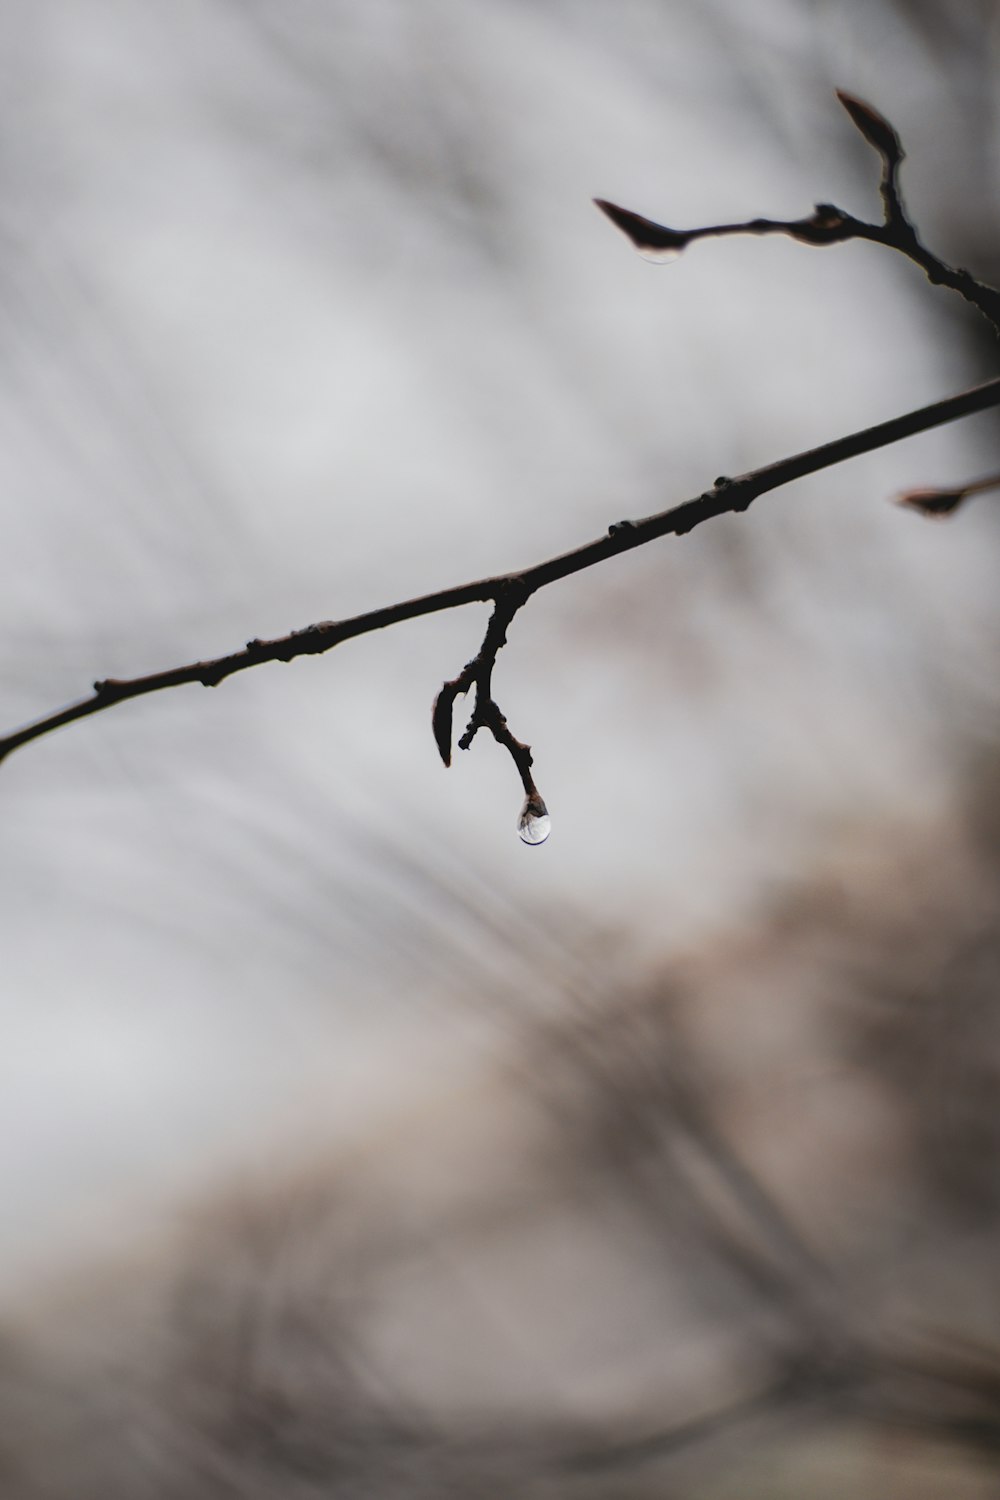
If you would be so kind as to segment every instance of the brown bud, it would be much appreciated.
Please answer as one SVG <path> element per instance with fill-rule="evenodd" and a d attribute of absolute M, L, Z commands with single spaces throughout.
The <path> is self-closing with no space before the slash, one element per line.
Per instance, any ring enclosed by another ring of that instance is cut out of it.
<path fill-rule="evenodd" d="M 886 162 L 896 166 L 903 158 L 904 154 L 898 135 L 892 125 L 872 106 L 845 91 L 836 90 L 837 97 L 857 128 L 867 141 L 882 155 Z"/>
<path fill-rule="evenodd" d="M 632 242 L 640 254 L 655 259 L 669 259 L 681 252 L 689 242 L 690 234 L 669 228 L 638 214 L 601 199 L 594 199 L 594 203 Z"/>
<path fill-rule="evenodd" d="M 457 690 L 454 684 L 449 682 L 444 684 L 435 700 L 432 712 L 432 728 L 438 750 L 445 767 L 450 767 L 451 760 L 453 705 Z"/>
<path fill-rule="evenodd" d="M 903 493 L 896 497 L 896 503 L 915 509 L 927 517 L 942 519 L 954 513 L 967 497 L 968 490 L 964 488 L 952 489 L 918 488 Z"/>
<path fill-rule="evenodd" d="M 800 242 L 811 245 L 826 245 L 853 237 L 853 229 L 845 214 L 834 205 L 828 204 L 817 204 L 813 215 L 809 218 L 791 222 L 787 227 L 789 235 Z"/>

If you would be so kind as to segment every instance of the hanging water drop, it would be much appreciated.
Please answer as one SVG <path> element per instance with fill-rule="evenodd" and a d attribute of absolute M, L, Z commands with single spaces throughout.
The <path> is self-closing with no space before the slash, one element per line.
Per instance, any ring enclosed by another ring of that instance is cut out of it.
<path fill-rule="evenodd" d="M 636 249 L 641 258 L 648 262 L 655 264 L 666 264 L 674 262 L 680 258 L 683 247 L 671 246 L 655 246 L 636 243 Z"/>
<path fill-rule="evenodd" d="M 516 826 L 521 841 L 529 845 L 540 845 L 546 841 L 551 831 L 551 820 L 544 801 L 536 794 L 526 797 Z"/>

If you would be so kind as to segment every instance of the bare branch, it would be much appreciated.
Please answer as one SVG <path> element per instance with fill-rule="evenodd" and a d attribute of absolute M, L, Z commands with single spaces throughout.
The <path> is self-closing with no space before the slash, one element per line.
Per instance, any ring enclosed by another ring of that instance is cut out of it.
<path fill-rule="evenodd" d="M 433 705 L 432 730 L 444 766 L 451 763 L 455 699 L 475 690 L 474 705 L 458 747 L 467 750 L 482 727 L 511 755 L 526 795 L 517 826 L 523 842 L 539 845 L 548 837 L 550 822 L 546 806 L 533 780 L 531 747 L 514 736 L 492 692 L 492 673 L 513 618 L 537 589 L 667 534 L 682 535 L 711 517 L 746 510 L 756 497 L 800 477 L 970 413 L 1000 404 L 999 378 L 971 390 L 735 478 L 718 478 L 711 489 L 684 503 L 645 518 L 612 523 L 605 536 L 531 567 L 433 593 L 340 621 L 326 621 L 273 640 L 251 640 L 242 652 L 134 679 L 109 679 L 95 683 L 93 695 L 0 739 L 0 758 L 54 729 L 134 697 L 193 681 L 209 687 L 250 666 L 324 652 L 352 638 L 406 620 L 472 603 L 492 601 L 494 607 L 479 652 L 456 677 L 444 683 Z M 905 212 L 898 184 L 898 168 L 905 154 L 895 129 L 875 109 L 851 95 L 838 91 L 838 98 L 863 137 L 882 157 L 883 224 L 868 224 L 827 203 L 816 204 L 813 215 L 795 220 L 758 219 L 686 230 L 671 229 L 600 198 L 594 202 L 646 257 L 656 260 L 675 258 L 695 239 L 740 234 L 782 234 L 815 247 L 862 238 L 894 248 L 922 267 L 930 280 L 956 290 L 1000 328 L 1000 292 L 945 264 L 923 246 Z M 946 491 L 917 490 L 901 497 L 902 502 L 933 516 L 951 513 L 970 494 L 995 484 L 989 480 Z"/>
<path fill-rule="evenodd" d="M 514 614 L 536 590 L 666 535 L 683 535 L 710 518 L 747 509 L 755 498 L 792 481 L 962 417 L 1000 405 L 1000 377 L 976 387 L 732 479 L 719 478 L 710 490 L 681 504 L 642 519 L 614 522 L 602 537 L 523 570 L 490 577 L 404 601 L 341 620 L 321 622 L 272 640 L 254 639 L 240 652 L 131 679 L 109 679 L 96 683 L 92 695 L 0 738 L 0 759 L 57 728 L 137 697 L 190 682 L 213 687 L 237 672 L 272 661 L 288 662 L 300 656 L 320 654 L 346 641 L 400 622 L 478 602 L 518 601 L 503 622 L 503 636 Z M 453 688 L 448 706 L 474 683 L 487 640 L 479 655 L 443 692 Z M 435 732 L 441 756 L 446 726 L 450 745 L 450 720 L 442 707 L 435 717 Z M 488 686 L 482 711 L 491 700 Z M 490 674 L 497 653 L 489 659 Z M 496 736 L 497 728 L 483 720 Z"/>
<path fill-rule="evenodd" d="M 679 230 L 661 224 L 600 198 L 593 200 L 645 258 L 656 261 L 672 260 L 694 240 L 740 234 L 782 234 L 809 245 L 822 246 L 858 239 L 880 244 L 899 252 L 921 268 L 931 282 L 957 292 L 987 318 L 1000 332 L 1000 291 L 977 280 L 965 269 L 951 267 L 922 244 L 906 213 L 898 183 L 898 171 L 905 154 L 896 131 L 888 121 L 870 105 L 840 90 L 836 95 L 861 133 L 882 158 L 881 194 L 883 205 L 883 222 L 877 225 L 860 220 L 831 204 L 817 203 L 812 216 L 794 220 L 753 219 L 745 222 Z"/>
<path fill-rule="evenodd" d="M 454 700 L 474 687 L 476 695 L 472 714 L 458 743 L 461 750 L 469 750 L 480 727 L 489 729 L 496 741 L 508 750 L 518 771 L 526 795 L 517 824 L 522 842 L 540 845 L 548 836 L 550 824 L 547 808 L 531 776 L 532 756 L 530 747 L 516 738 L 509 729 L 506 719 L 492 695 L 492 674 L 498 652 L 506 643 L 506 633 L 512 620 L 530 595 L 521 579 L 515 577 L 507 580 L 497 591 L 497 601 L 479 652 L 462 670 L 455 679 L 445 682 L 434 703 L 432 717 L 434 737 L 445 766 L 450 766 L 453 710 Z"/>

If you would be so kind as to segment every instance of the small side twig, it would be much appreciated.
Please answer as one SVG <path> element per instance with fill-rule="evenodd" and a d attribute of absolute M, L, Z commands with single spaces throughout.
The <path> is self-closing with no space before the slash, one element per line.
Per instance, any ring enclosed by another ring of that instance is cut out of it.
<path fill-rule="evenodd" d="M 859 239 L 877 243 L 896 250 L 921 268 L 932 283 L 954 290 L 973 306 L 1000 332 L 1000 291 L 977 280 L 967 270 L 950 266 L 922 243 L 905 210 L 898 179 L 900 166 L 905 156 L 897 131 L 876 109 L 842 90 L 836 96 L 868 143 L 879 153 L 882 163 L 881 194 L 884 218 L 881 224 L 865 222 L 829 203 L 816 203 L 813 215 L 793 220 L 758 219 L 677 231 L 603 199 L 594 199 L 597 206 L 630 239 L 640 253 L 653 260 L 671 260 L 697 239 L 743 234 L 781 234 L 811 246 L 824 246 Z"/>
<path fill-rule="evenodd" d="M 492 675 L 498 652 L 506 643 L 506 633 L 516 613 L 526 602 L 531 593 L 522 576 L 507 578 L 498 585 L 495 606 L 478 653 L 454 679 L 445 682 L 435 700 L 432 713 L 432 726 L 436 743 L 444 765 L 451 765 L 454 702 L 457 697 L 475 689 L 474 707 L 466 728 L 458 742 L 460 750 L 469 750 L 480 727 L 486 728 L 511 755 L 526 793 L 517 826 L 522 840 L 529 844 L 540 844 L 547 838 L 550 826 L 547 808 L 530 774 L 533 761 L 530 746 L 515 737 L 492 694 Z"/>

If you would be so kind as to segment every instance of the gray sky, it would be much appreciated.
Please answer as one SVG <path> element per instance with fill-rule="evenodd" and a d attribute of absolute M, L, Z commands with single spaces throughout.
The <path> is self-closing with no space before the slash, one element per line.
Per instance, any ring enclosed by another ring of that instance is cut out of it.
<path fill-rule="evenodd" d="M 158 7 L 118 0 L 6 2 L 0 99 L 0 473 L 4 502 L 3 679 L 10 726 L 81 695 L 96 676 L 136 675 L 545 556 L 737 473 L 980 379 L 964 321 L 907 266 L 862 245 L 817 252 L 777 240 L 707 243 L 667 269 L 647 266 L 590 206 L 599 194 L 674 224 L 807 211 L 817 199 L 876 214 L 876 165 L 832 97 L 835 84 L 871 98 L 903 132 L 913 213 L 944 255 L 960 258 L 972 243 L 967 205 L 991 191 L 990 33 L 952 26 L 943 45 L 888 6 L 771 4 L 343 3 L 208 0 Z M 555 831 L 543 850 L 525 850 L 513 831 L 521 794 L 510 762 L 483 740 L 444 774 L 428 728 L 433 694 L 477 649 L 485 617 L 473 608 L 355 642 L 325 657 L 244 674 L 211 693 L 190 687 L 121 707 L 21 751 L 3 767 L 0 1142 L 3 1290 L 154 1226 L 168 1207 L 233 1166 L 253 1169 L 363 1136 L 413 1101 L 450 1087 L 495 1040 L 476 998 L 505 982 L 527 996 L 567 919 L 663 957 L 739 920 L 767 888 L 839 859 L 860 826 L 931 826 L 953 804 L 959 756 L 997 731 L 995 524 L 985 501 L 954 527 L 932 527 L 885 504 L 896 489 L 970 476 L 990 464 L 990 419 L 980 417 L 775 494 L 753 510 L 547 590 L 515 622 L 495 680 L 514 732 L 531 742 Z"/>

